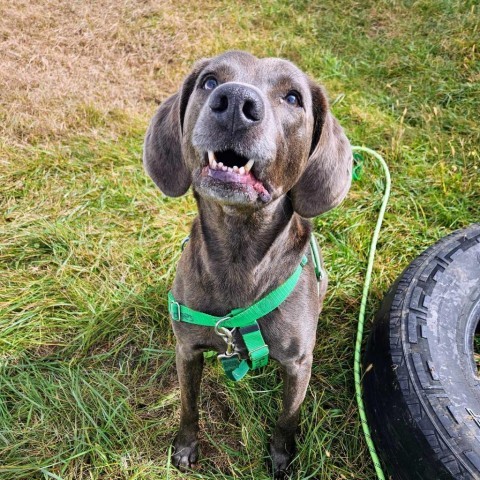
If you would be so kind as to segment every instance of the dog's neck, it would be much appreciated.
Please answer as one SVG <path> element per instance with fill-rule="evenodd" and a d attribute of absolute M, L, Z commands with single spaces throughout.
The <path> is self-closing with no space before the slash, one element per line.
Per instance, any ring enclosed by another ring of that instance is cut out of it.
<path fill-rule="evenodd" d="M 201 283 L 210 285 L 212 291 L 221 289 L 226 303 L 238 306 L 253 301 L 252 295 L 262 295 L 274 287 L 279 278 L 285 280 L 297 266 L 307 245 L 311 229 L 311 223 L 294 213 L 289 199 L 285 196 L 258 210 L 242 211 L 232 207 L 226 207 L 195 195 L 200 213 L 193 226 L 190 247 L 194 249 L 191 262 L 195 264 L 192 275 L 201 272 Z"/>
<path fill-rule="evenodd" d="M 199 210 L 199 218 L 202 235 L 202 240 L 206 248 L 208 258 L 216 262 L 219 259 L 232 263 L 241 263 L 245 269 L 255 268 L 261 261 L 274 244 L 281 244 L 282 233 L 290 226 L 293 214 L 290 202 L 283 196 L 262 209 L 253 210 L 241 210 L 235 207 L 224 206 L 202 198 L 197 199 Z"/>

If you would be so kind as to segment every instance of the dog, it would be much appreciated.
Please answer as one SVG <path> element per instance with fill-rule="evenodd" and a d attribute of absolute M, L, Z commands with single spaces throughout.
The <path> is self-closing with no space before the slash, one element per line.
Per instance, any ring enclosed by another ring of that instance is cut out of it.
<path fill-rule="evenodd" d="M 350 188 L 352 172 L 352 153 L 350 144 L 338 122 L 329 110 L 325 90 L 289 61 L 276 58 L 258 58 L 243 51 L 230 51 L 216 57 L 198 61 L 177 92 L 162 103 L 151 121 L 145 138 L 143 161 L 146 171 L 164 194 L 174 197 L 184 195 L 191 185 L 199 213 L 193 222 L 191 233 L 178 265 L 171 293 L 178 303 L 198 311 L 221 317 L 236 308 L 249 306 L 283 283 L 307 254 L 308 260 L 293 291 L 279 307 L 258 320 L 262 336 L 268 346 L 270 356 L 281 365 L 283 377 L 283 406 L 270 441 L 271 468 L 275 478 L 283 478 L 295 453 L 295 440 L 300 410 L 310 378 L 317 323 L 327 286 L 326 275 L 317 283 L 309 247 L 312 225 L 309 219 L 332 209 L 342 201 Z M 189 469 L 198 459 L 198 401 L 203 364 L 203 352 L 210 350 L 225 353 L 225 341 L 211 328 L 173 320 L 173 327 L 176 338 L 176 364 L 181 392 L 180 427 L 174 443 L 173 464 L 181 469 Z M 247 353 L 238 330 L 232 332 L 239 356 L 245 358 Z"/>

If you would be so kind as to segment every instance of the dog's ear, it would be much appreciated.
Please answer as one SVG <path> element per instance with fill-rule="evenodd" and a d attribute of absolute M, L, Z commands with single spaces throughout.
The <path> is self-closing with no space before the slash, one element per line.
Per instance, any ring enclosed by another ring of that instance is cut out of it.
<path fill-rule="evenodd" d="M 321 87 L 310 81 L 314 122 L 310 155 L 307 166 L 299 180 L 291 190 L 290 195 L 294 210 L 300 215 L 307 218 L 319 215 L 331 209 L 341 203 L 350 188 L 352 172 L 352 153 L 350 144 L 337 120 L 330 112 L 326 95 Z"/>
<path fill-rule="evenodd" d="M 186 78 L 180 90 L 162 103 L 155 114 L 148 128 L 144 142 L 143 161 L 144 168 L 163 193 L 169 196 L 176 197 L 186 193 L 191 183 L 191 174 L 183 158 L 181 145 L 182 141 L 184 118 L 190 96 L 193 90 L 198 76 L 208 62 L 207 58 L 196 62 L 192 71 Z"/>

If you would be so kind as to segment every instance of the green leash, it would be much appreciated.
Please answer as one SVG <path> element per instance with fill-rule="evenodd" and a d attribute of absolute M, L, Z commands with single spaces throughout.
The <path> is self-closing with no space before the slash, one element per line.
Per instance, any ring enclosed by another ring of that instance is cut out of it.
<path fill-rule="evenodd" d="M 304 255 L 299 265 L 290 277 L 282 284 L 267 295 L 248 307 L 234 309 L 225 316 L 221 317 L 194 310 L 177 302 L 174 298 L 172 292 L 168 291 L 168 310 L 173 321 L 179 321 L 202 326 L 215 328 L 215 332 L 223 338 L 227 344 L 226 353 L 218 355 L 228 379 L 236 381 L 241 380 L 249 370 L 263 367 L 268 363 L 269 349 L 264 340 L 257 321 L 280 306 L 291 293 L 297 284 L 304 266 L 307 262 L 307 257 Z M 313 262 L 318 284 L 323 276 L 323 272 L 317 245 L 312 233 L 310 241 Z M 247 349 L 249 360 L 241 359 L 240 354 L 234 349 L 233 335 L 229 328 L 233 329 L 238 328 Z"/>
<path fill-rule="evenodd" d="M 351 148 L 356 152 L 364 152 L 376 158 L 383 167 L 385 175 L 386 183 L 381 206 L 371 243 L 370 248 L 367 269 L 364 284 L 359 315 L 354 360 L 354 375 L 356 398 L 361 422 L 367 445 L 375 468 L 376 474 L 379 480 L 386 480 L 370 434 L 370 430 L 368 425 L 362 396 L 361 377 L 361 351 L 363 336 L 366 306 L 368 296 L 371 282 L 371 277 L 377 244 L 380 230 L 383 220 L 390 193 L 391 185 L 391 180 L 389 170 L 387 165 L 383 158 L 376 152 L 366 147 L 355 146 Z"/>

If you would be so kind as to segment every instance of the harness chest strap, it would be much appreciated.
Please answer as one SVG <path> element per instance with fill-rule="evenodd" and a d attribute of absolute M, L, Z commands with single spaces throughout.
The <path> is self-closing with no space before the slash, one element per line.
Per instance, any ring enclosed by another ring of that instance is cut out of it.
<path fill-rule="evenodd" d="M 267 365 L 269 350 L 262 336 L 257 320 L 274 310 L 287 298 L 296 286 L 303 268 L 307 262 L 307 257 L 303 256 L 300 264 L 289 278 L 282 284 L 267 295 L 250 306 L 245 308 L 233 309 L 228 315 L 221 317 L 211 315 L 191 309 L 175 301 L 172 292 L 168 291 L 168 310 L 173 321 L 179 321 L 207 327 L 215 327 L 220 324 L 226 328 L 238 328 L 246 346 L 250 362 L 241 359 L 237 353 L 219 355 L 223 367 L 228 378 L 237 381 L 244 377 L 250 368 L 254 369 Z M 318 282 L 323 277 L 323 273 L 315 240 L 312 235 L 310 243 L 315 271 Z"/>

